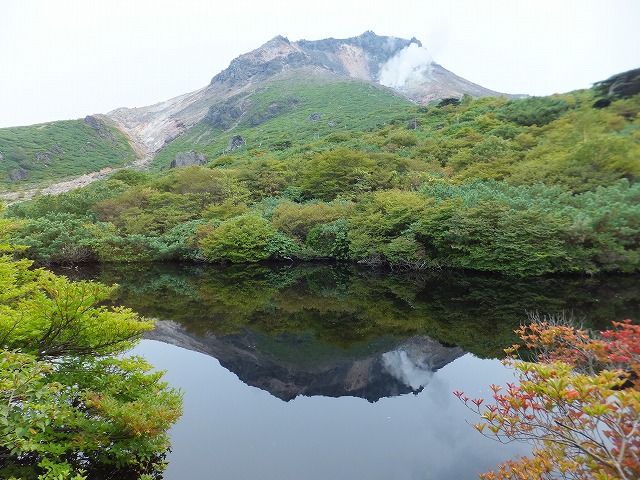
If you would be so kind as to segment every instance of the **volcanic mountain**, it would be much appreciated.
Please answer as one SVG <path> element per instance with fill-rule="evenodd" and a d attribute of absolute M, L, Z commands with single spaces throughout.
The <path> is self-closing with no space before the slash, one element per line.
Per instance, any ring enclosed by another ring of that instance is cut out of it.
<path fill-rule="evenodd" d="M 293 42 L 279 35 L 255 50 L 240 56 L 232 61 L 228 68 L 214 76 L 209 85 L 190 93 L 151 106 L 139 108 L 120 108 L 107 114 L 129 137 L 141 152 L 152 155 L 199 124 L 208 126 L 211 132 L 204 132 L 201 128 L 193 139 L 198 144 L 203 138 L 230 132 L 243 123 L 255 127 L 274 117 L 290 111 L 304 104 L 306 97 L 298 91 L 294 94 L 286 90 L 303 82 L 309 92 L 315 86 L 344 83 L 352 86 L 367 87 L 366 95 L 393 98 L 386 103 L 404 101 L 425 105 L 436 100 L 448 97 L 462 97 L 465 93 L 475 97 L 504 95 L 475 84 L 456 75 L 433 61 L 428 52 L 416 38 L 409 40 L 378 35 L 369 31 L 359 36 L 345 39 L 302 40 Z M 276 82 L 281 90 L 267 101 L 256 97 L 261 93 Z"/>
<path fill-rule="evenodd" d="M 257 49 L 234 59 L 226 69 L 214 76 L 208 85 L 196 91 L 150 106 L 138 108 L 119 108 L 105 115 L 91 115 L 82 119 L 0 130 L 0 185 L 22 186 L 19 191 L 0 193 L 0 199 L 13 201 L 20 197 L 28 198 L 38 193 L 58 193 L 83 186 L 108 175 L 121 166 L 163 168 L 207 163 L 229 152 L 242 155 L 248 150 L 259 156 L 265 152 L 299 148 L 321 140 L 333 142 L 345 141 L 351 133 L 383 129 L 389 123 L 409 120 L 418 105 L 426 105 L 452 97 L 458 99 L 466 94 L 474 97 L 503 95 L 461 78 L 434 62 L 426 49 L 414 38 L 408 40 L 366 32 L 359 36 L 345 39 L 301 40 L 293 42 L 279 35 Z M 66 181 L 47 186 L 40 192 L 42 186 L 60 178 Z"/>

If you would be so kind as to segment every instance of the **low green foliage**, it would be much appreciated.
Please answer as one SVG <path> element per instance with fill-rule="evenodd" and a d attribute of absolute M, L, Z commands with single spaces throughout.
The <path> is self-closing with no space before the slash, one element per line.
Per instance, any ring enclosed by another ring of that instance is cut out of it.
<path fill-rule="evenodd" d="M 160 164 L 184 149 L 204 152 L 211 163 L 149 174 L 127 171 L 80 191 L 12 206 L 7 214 L 23 219 L 23 230 L 14 237 L 29 247 L 25 254 L 41 262 L 72 262 L 95 259 L 114 262 L 197 259 L 219 262 L 251 262 L 305 258 L 355 261 L 370 265 L 409 268 L 457 268 L 526 276 L 565 272 L 637 271 L 640 266 L 640 202 L 637 179 L 640 172 L 640 95 L 608 98 L 608 104 L 592 107 L 597 94 L 590 90 L 519 100 L 485 98 L 448 102 L 436 107 L 414 107 L 377 89 L 354 82 L 321 84 L 290 77 L 251 94 L 228 132 L 214 131 L 219 118 L 213 114 L 170 144 L 158 157 Z M 241 133 L 246 143 L 221 155 L 230 137 Z M 337 128 L 323 123 L 334 115 L 350 122 Z"/>
<path fill-rule="evenodd" d="M 85 217 L 80 217 L 67 213 L 52 213 L 36 218 L 30 218 L 21 222 L 22 228 L 13 238 L 15 242 L 27 247 L 26 254 L 31 258 L 45 264 L 54 263 L 80 263 L 95 260 L 95 254 L 92 248 L 93 238 L 93 228 L 91 218 Z"/>
<path fill-rule="evenodd" d="M 99 170 L 103 168 L 120 166 L 135 159 L 135 154 L 123 134 L 113 126 L 92 116 L 96 122 L 88 122 L 81 120 L 73 120 L 53 122 L 25 127 L 16 127 L 0 129 L 0 185 L 6 187 L 20 183 L 45 182 Z"/>
<path fill-rule="evenodd" d="M 135 188 L 118 197 L 102 201 L 96 204 L 95 208 L 101 221 L 111 222 L 128 234 L 161 234 L 178 225 L 197 218 L 202 207 L 202 200 L 199 196 L 192 194 L 181 195 L 168 192 L 161 192 L 145 187 L 139 189 Z"/>
<path fill-rule="evenodd" d="M 104 182 L 96 182 L 84 188 L 55 195 L 35 197 L 32 201 L 10 205 L 6 214 L 11 217 L 26 219 L 36 219 L 51 214 L 69 214 L 80 218 L 89 217 L 93 219 L 98 218 L 95 214 L 95 205 L 99 202 L 116 197 L 124 193 L 127 189 L 126 185 L 119 181 L 110 181 Z"/>
<path fill-rule="evenodd" d="M 287 201 L 283 201 L 276 206 L 271 215 L 271 223 L 275 228 L 300 241 L 304 241 L 311 229 L 321 224 L 327 224 L 342 218 L 349 216 L 349 212 L 353 209 L 353 204 L 349 202 L 334 202 L 328 203 L 316 201 L 305 203 L 294 203 Z"/>
<path fill-rule="evenodd" d="M 323 257 L 344 261 L 349 259 L 350 253 L 350 242 L 348 238 L 348 225 L 345 219 L 340 219 L 328 224 L 319 224 L 313 227 L 308 233 L 306 237 L 306 245 L 314 252 Z"/>
<path fill-rule="evenodd" d="M 569 109 L 569 105 L 567 101 L 558 97 L 532 97 L 524 99 L 512 100 L 499 108 L 497 114 L 497 119 L 513 122 L 520 125 L 527 126 L 535 125 L 540 126 L 546 125 L 557 118 Z"/>
<path fill-rule="evenodd" d="M 429 207 L 432 202 L 428 199 L 414 192 L 387 190 L 365 196 L 357 205 L 355 214 L 349 219 L 349 232 L 350 250 L 352 258 L 359 260 L 388 260 L 394 263 L 398 263 L 419 261 L 424 259 L 424 252 L 420 253 L 420 249 L 410 228 Z"/>
<path fill-rule="evenodd" d="M 382 171 L 370 157 L 364 153 L 345 149 L 338 149 L 314 155 L 306 164 L 302 176 L 299 181 L 299 185 L 306 199 L 318 199 L 326 201 L 334 200 L 337 196 L 351 197 L 363 192 L 383 187 L 390 182 L 391 176 L 389 172 Z"/>
<path fill-rule="evenodd" d="M 229 261 L 234 263 L 243 262 L 254 262 L 267 259 L 271 256 L 272 251 L 277 250 L 270 242 L 277 232 L 268 221 L 258 215 L 243 215 L 224 221 L 218 226 L 212 228 L 200 242 L 203 254 L 208 260 L 220 262 Z"/>
<path fill-rule="evenodd" d="M 121 356 L 138 342 L 143 332 L 153 329 L 153 322 L 141 319 L 129 309 L 100 306 L 115 290 L 90 281 L 73 282 L 44 270 L 30 269 L 31 261 L 17 261 L 5 253 L 0 258 L 0 440 L 0 477 L 9 478 L 56 480 L 62 478 L 93 478 L 103 472 L 124 477 L 132 475 L 155 474 L 163 469 L 163 459 L 169 446 L 167 431 L 181 413 L 181 396 L 161 380 L 162 372 L 150 372 L 151 366 L 142 359 Z M 0 244 L 4 252 L 12 249 L 5 241 L 10 224 L 0 219 Z"/>

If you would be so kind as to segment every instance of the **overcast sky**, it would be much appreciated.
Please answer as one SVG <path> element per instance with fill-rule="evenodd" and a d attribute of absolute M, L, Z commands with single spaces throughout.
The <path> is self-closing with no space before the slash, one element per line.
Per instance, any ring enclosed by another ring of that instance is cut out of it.
<path fill-rule="evenodd" d="M 628 69 L 640 67 L 640 0 L 423 0 L 417 1 L 283 0 L 0 0 L 0 127 L 23 125 L 62 119 L 79 118 L 92 113 L 104 113 L 121 106 L 133 107 L 153 104 L 205 86 L 215 74 L 227 67 L 231 59 L 258 47 L 278 34 L 291 40 L 352 37 L 372 29 L 376 34 L 419 39 L 438 63 L 457 74 L 484 87 L 503 92 L 543 95 L 589 87 L 592 83 Z"/>

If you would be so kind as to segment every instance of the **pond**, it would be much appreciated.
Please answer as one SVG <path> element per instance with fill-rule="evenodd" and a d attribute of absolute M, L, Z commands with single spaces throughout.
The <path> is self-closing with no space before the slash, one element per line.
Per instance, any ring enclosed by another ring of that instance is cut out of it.
<path fill-rule="evenodd" d="M 516 340 L 512 330 L 527 319 L 527 311 L 571 316 L 588 327 L 605 328 L 609 321 L 640 316 L 640 280 L 637 276 L 519 279 L 482 275 L 457 274 L 402 275 L 320 265 L 228 268 L 224 269 L 194 265 L 161 265 L 151 267 L 135 266 L 63 272 L 75 278 L 92 278 L 121 286 L 113 303 L 128 306 L 144 315 L 158 319 L 156 329 L 133 351 L 166 372 L 166 381 L 184 391 L 184 415 L 171 431 L 172 445 L 165 480 L 198 479 L 468 479 L 517 454 L 526 454 L 527 445 L 503 445 L 482 436 L 468 424 L 478 420 L 451 393 L 463 389 L 470 397 L 490 396 L 489 384 L 510 382 L 512 375 L 499 361 L 503 349 Z"/>

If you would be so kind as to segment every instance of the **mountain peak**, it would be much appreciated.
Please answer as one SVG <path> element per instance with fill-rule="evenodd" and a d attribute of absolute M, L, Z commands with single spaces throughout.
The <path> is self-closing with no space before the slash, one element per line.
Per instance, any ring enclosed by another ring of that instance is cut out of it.
<path fill-rule="evenodd" d="M 211 85 L 222 84 L 230 88 L 262 81 L 282 72 L 308 67 L 327 71 L 337 76 L 354 78 L 392 88 L 414 102 L 423 104 L 445 97 L 462 97 L 466 92 L 474 97 L 483 96 L 500 96 L 501 93 L 484 88 L 455 75 L 434 62 L 428 50 L 414 36 L 409 40 L 391 36 L 381 36 L 369 30 L 357 36 L 343 39 L 328 38 L 319 40 L 300 40 L 293 42 L 282 36 L 276 36 L 260 47 L 233 60 L 227 69 L 212 78 Z"/>
<path fill-rule="evenodd" d="M 285 37 L 281 35 L 277 35 L 263 45 L 264 46 L 266 46 L 270 44 L 280 44 L 284 43 L 285 44 L 290 44 L 290 41 Z"/>
<path fill-rule="evenodd" d="M 117 122 L 141 151 L 152 154 L 193 126 L 214 110 L 224 104 L 231 113 L 229 118 L 238 119 L 236 113 L 243 110 L 240 104 L 260 86 L 286 72 L 323 82 L 330 78 L 338 80 L 354 79 L 391 89 L 398 95 L 419 104 L 424 104 L 447 97 L 462 97 L 465 93 L 474 96 L 499 96 L 503 94 L 479 86 L 454 74 L 434 62 L 427 49 L 414 37 L 409 40 L 391 36 L 381 36 L 369 30 L 357 36 L 343 39 L 328 38 L 319 40 L 305 40 L 291 41 L 283 36 L 276 36 L 254 50 L 239 56 L 230 62 L 229 67 L 214 76 L 208 86 L 199 90 L 152 106 L 135 109 L 119 109 L 109 113 L 109 118 Z"/>
<path fill-rule="evenodd" d="M 229 67 L 212 78 L 211 85 L 222 83 L 232 86 L 256 80 L 263 80 L 274 75 L 287 68 L 297 68 L 309 64 L 309 58 L 303 51 L 285 37 L 281 36 L 276 36 L 258 48 L 250 52 L 243 54 L 231 61 Z"/>
<path fill-rule="evenodd" d="M 380 36 L 371 31 L 367 31 L 360 35 L 344 39 L 329 38 L 318 40 L 301 40 L 293 42 L 282 36 L 276 36 L 255 50 L 239 56 L 231 62 L 228 68 L 213 77 L 211 85 L 220 83 L 235 86 L 243 83 L 263 80 L 283 71 L 311 66 L 329 71 L 336 75 L 355 78 L 375 83 L 388 84 L 381 81 L 381 76 L 386 65 L 395 57 L 410 47 L 414 59 L 418 58 L 430 61 L 430 56 L 415 37 L 409 40 L 386 36 Z M 390 87 L 400 83 L 396 80 L 389 82 Z M 416 51 L 422 51 L 421 55 L 415 56 Z"/>

